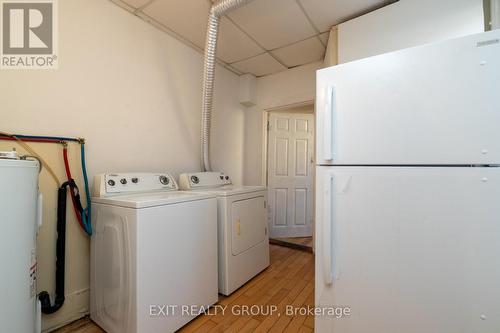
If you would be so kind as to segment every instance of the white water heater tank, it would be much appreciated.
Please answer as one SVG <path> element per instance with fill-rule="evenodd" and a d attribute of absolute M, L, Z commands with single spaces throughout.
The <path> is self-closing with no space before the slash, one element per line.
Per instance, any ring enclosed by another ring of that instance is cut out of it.
<path fill-rule="evenodd" d="M 36 292 L 36 236 L 41 219 L 41 198 L 38 194 L 38 184 L 39 164 L 35 161 L 21 160 L 14 156 L 0 154 L 0 255 L 1 271 L 0 278 L 0 294 L 3 300 L 0 304 L 0 332 L 16 332 L 23 333 L 40 332 L 40 310 Z"/>

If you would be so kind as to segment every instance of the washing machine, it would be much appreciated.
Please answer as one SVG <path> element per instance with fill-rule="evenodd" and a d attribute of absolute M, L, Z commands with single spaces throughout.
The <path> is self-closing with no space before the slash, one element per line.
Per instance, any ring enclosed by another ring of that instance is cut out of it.
<path fill-rule="evenodd" d="M 94 231 L 91 241 L 91 298 L 90 315 L 92 320 L 109 333 L 131 333 L 174 332 L 218 300 L 217 241 L 217 202 L 214 194 L 208 193 L 201 194 L 178 191 L 178 186 L 173 177 L 167 173 L 159 174 L 131 173 L 108 173 L 96 177 L 92 202 L 92 220 Z"/>
<path fill-rule="evenodd" d="M 217 196 L 218 216 L 218 246 L 219 294 L 229 295 L 269 266 L 269 240 L 267 226 L 267 189 L 263 186 L 234 186 L 229 176 L 219 172 L 204 172 L 200 173 L 185 173 L 180 176 L 179 185 L 182 190 L 200 193 L 210 193 Z"/>

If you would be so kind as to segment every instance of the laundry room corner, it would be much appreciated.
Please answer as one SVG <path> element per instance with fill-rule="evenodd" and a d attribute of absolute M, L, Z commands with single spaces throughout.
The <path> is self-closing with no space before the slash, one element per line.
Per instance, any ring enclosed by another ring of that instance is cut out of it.
<path fill-rule="evenodd" d="M 69 210 L 67 214 L 67 246 L 66 274 L 67 282 L 65 306 L 57 315 L 49 315 L 44 318 L 46 328 L 56 327 L 79 318 L 88 313 L 89 309 L 88 303 L 89 295 L 89 271 L 88 254 L 90 250 L 87 236 L 79 225 L 73 210 Z M 55 270 L 57 203 L 57 185 L 52 177 L 46 171 L 42 170 L 39 183 L 39 190 L 43 196 L 43 224 L 39 231 L 37 245 L 38 253 L 37 264 L 39 268 L 37 274 L 37 286 L 39 291 L 47 291 L 52 294 L 54 290 Z M 35 143 L 28 143 L 29 146 L 45 159 L 51 161 L 50 166 L 59 180 L 64 180 L 66 176 L 64 165 L 61 145 L 57 144 Z M 78 143 L 69 143 L 68 152 L 69 167 L 74 173 L 75 181 L 80 189 L 84 189 L 83 181 L 80 170 L 80 148 Z M 12 141 L 0 141 L 0 151 L 8 151 L 15 149 L 21 154 L 28 153 Z M 87 202 L 83 199 L 82 205 L 86 206 Z"/>
<path fill-rule="evenodd" d="M 201 53 L 134 16 L 109 1 L 91 0 L 59 1 L 59 68 L 54 70 L 1 70 L 0 77 L 1 130 L 11 133 L 86 137 L 88 175 L 91 182 L 96 174 L 109 171 L 169 171 L 177 177 L 181 172 L 199 170 L 200 108 L 203 57 Z M 235 183 L 242 183 L 243 110 L 238 102 L 238 75 L 217 65 L 217 85 L 215 95 L 214 130 L 212 152 L 217 168 L 231 174 Z M 43 330 L 49 331 L 87 314 L 89 307 L 89 239 L 79 228 L 72 212 L 68 211 L 66 252 L 66 303 L 62 311 L 43 318 Z M 45 194 L 44 207 L 44 224 L 40 232 L 39 243 L 38 288 L 52 293 L 54 288 L 55 242 L 57 186 L 45 170 L 40 176 L 40 189 Z M 50 165 L 61 180 L 65 177 L 60 147 L 37 143 L 29 143 Z M 78 185 L 82 189 L 79 149 L 77 144 L 69 144 L 70 165 Z M 0 142 L 0 150 L 11 150 L 14 146 L 22 154 L 23 149 L 13 142 Z"/>

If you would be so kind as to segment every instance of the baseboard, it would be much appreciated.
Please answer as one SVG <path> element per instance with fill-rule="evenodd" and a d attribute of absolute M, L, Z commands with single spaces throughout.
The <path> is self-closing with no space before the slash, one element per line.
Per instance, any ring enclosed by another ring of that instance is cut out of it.
<path fill-rule="evenodd" d="M 282 246 L 294 249 L 308 252 L 313 253 L 313 251 L 312 247 L 311 247 L 304 245 L 293 243 L 287 242 L 280 240 L 270 238 L 269 241 L 270 244 Z"/>
<path fill-rule="evenodd" d="M 56 313 L 49 315 L 42 315 L 42 333 L 51 332 L 83 317 L 89 314 L 89 301 L 90 297 L 89 288 L 87 288 L 82 290 L 76 291 L 70 294 L 65 295 L 65 301 L 63 307 Z"/>

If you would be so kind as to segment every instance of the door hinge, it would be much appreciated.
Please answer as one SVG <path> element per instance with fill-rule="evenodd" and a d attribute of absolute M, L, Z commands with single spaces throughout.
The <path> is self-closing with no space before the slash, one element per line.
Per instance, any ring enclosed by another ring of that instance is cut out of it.
<path fill-rule="evenodd" d="M 264 201 L 264 208 L 267 208 L 267 203 L 268 202 Z"/>
<path fill-rule="evenodd" d="M 267 121 L 267 129 L 268 131 L 272 128 L 271 127 L 270 121 Z"/>

